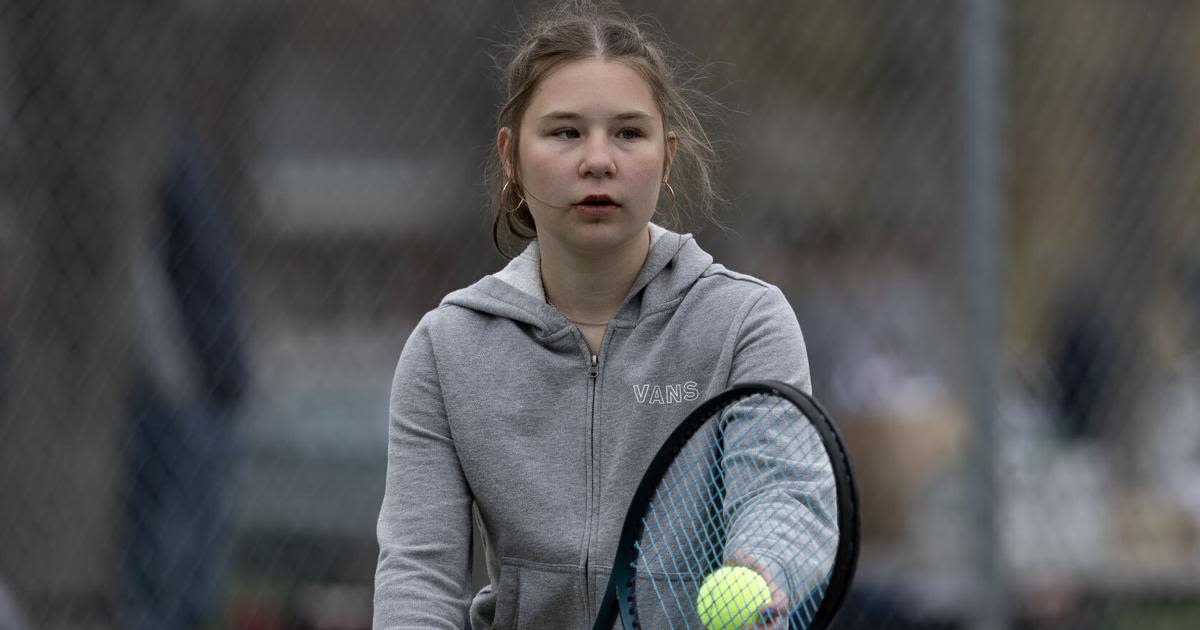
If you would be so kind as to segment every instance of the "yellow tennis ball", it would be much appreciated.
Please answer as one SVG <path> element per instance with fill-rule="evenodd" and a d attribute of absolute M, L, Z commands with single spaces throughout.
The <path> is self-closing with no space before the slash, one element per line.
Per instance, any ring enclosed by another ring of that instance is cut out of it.
<path fill-rule="evenodd" d="M 724 567 L 712 573 L 702 583 L 697 596 L 697 612 L 700 620 L 708 630 L 742 630 L 760 621 L 758 611 L 771 600 L 770 589 L 765 579 L 755 571 L 745 567 Z"/>

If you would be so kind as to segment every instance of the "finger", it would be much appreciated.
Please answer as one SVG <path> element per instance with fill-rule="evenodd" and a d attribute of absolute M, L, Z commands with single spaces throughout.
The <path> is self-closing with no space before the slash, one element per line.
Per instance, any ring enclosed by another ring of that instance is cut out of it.
<path fill-rule="evenodd" d="M 764 607 L 760 612 L 760 623 L 756 624 L 754 628 L 765 630 L 786 630 L 786 616 L 778 609 L 768 607 Z"/>
<path fill-rule="evenodd" d="M 730 564 L 749 568 L 762 576 L 767 583 L 771 595 L 771 599 L 760 612 L 761 618 L 768 619 L 768 614 L 778 617 L 785 614 L 790 603 L 785 590 L 779 586 L 770 572 L 765 569 L 757 560 L 740 551 L 735 551 L 730 556 Z"/>

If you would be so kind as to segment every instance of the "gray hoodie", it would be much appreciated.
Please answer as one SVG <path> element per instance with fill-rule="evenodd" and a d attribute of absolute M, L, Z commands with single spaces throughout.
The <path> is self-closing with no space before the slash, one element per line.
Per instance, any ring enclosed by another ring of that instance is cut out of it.
<path fill-rule="evenodd" d="M 545 300 L 539 272 L 539 252 L 536 241 L 502 270 L 448 296 L 415 327 L 400 357 L 391 394 L 386 488 L 378 524 L 380 555 L 376 572 L 374 628 L 463 629 L 468 611 L 473 629 L 589 628 L 608 578 L 626 508 L 646 466 L 668 434 L 698 403 L 737 382 L 774 379 L 811 391 L 805 345 L 793 311 L 778 288 L 715 263 L 691 238 L 651 225 L 652 246 L 642 271 L 606 331 L 598 355 L 592 356 L 581 333 Z M 490 584 L 472 596 L 469 592 L 472 517 L 482 530 Z"/>

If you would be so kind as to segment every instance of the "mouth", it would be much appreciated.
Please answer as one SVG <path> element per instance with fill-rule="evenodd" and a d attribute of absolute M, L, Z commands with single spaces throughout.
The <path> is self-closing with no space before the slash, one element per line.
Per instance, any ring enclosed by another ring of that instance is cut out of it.
<path fill-rule="evenodd" d="M 616 211 L 621 206 L 607 195 L 589 195 L 573 204 L 572 208 L 591 216 L 604 216 Z"/>

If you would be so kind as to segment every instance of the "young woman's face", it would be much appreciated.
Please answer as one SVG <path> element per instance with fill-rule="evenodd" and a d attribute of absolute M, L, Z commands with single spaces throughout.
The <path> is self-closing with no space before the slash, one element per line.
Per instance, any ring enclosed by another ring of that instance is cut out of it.
<path fill-rule="evenodd" d="M 665 173 L 665 163 L 674 152 L 675 138 L 665 138 L 662 116 L 647 82 L 632 68 L 615 60 L 587 59 L 560 66 L 542 79 L 521 119 L 516 174 L 536 224 L 539 240 L 553 239 L 561 245 L 583 251 L 602 251 L 645 237 L 645 229 L 654 212 Z M 503 158 L 511 134 L 502 129 L 497 144 Z"/>

